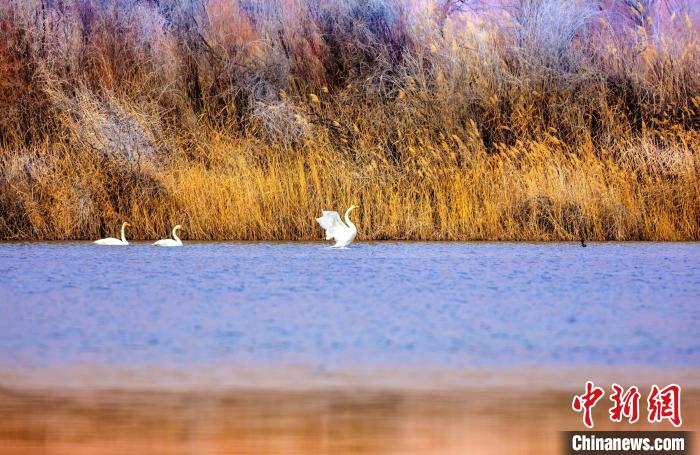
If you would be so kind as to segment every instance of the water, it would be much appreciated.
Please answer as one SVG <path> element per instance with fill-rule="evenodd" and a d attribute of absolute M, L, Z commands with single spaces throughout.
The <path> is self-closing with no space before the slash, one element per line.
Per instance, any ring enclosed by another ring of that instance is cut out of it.
<path fill-rule="evenodd" d="M 700 366 L 700 243 L 602 243 L 583 248 L 575 244 L 407 243 L 359 243 L 346 250 L 334 250 L 317 243 L 191 243 L 180 249 L 158 249 L 141 243 L 126 247 L 99 247 L 86 243 L 0 243 L 0 366 L 67 366 L 83 364 L 138 367 L 147 366 L 228 365 L 263 366 L 300 365 L 313 369 L 415 367 L 618 365 L 655 366 Z"/>
<path fill-rule="evenodd" d="M 359 243 L 346 250 L 334 250 L 317 243 L 191 243 L 180 249 L 158 249 L 144 244 L 109 248 L 83 243 L 6 243 L 0 247 L 0 448 L 8 454 L 146 454 L 234 453 L 239 454 L 494 454 L 551 455 L 563 453 L 560 430 L 582 429 L 581 416 L 571 410 L 571 395 L 581 393 L 586 379 L 608 389 L 612 382 L 639 386 L 645 395 L 653 383 L 683 385 L 683 430 L 700 430 L 700 243 L 602 243 L 583 248 L 574 244 L 434 243 Z M 621 424 L 608 421 L 606 404 L 593 410 L 597 430 L 670 430 L 671 424 Z"/>

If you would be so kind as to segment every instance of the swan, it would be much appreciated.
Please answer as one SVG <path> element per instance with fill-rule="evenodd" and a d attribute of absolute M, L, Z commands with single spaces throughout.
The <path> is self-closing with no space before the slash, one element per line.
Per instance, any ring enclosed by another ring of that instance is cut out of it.
<path fill-rule="evenodd" d="M 132 226 L 127 222 L 123 222 L 121 229 L 121 239 L 110 237 L 97 240 L 92 243 L 99 245 L 116 246 L 124 246 L 129 245 L 125 237 L 125 226 Z"/>
<path fill-rule="evenodd" d="M 338 213 L 334 211 L 322 211 L 323 216 L 315 219 L 326 232 L 326 240 L 334 239 L 336 242 L 332 248 L 342 248 L 348 246 L 356 238 L 357 232 L 357 228 L 349 218 L 349 213 L 359 206 L 351 205 L 344 214 L 345 224 L 341 219 Z"/>
<path fill-rule="evenodd" d="M 152 245 L 158 246 L 169 247 L 182 246 L 183 244 L 179 237 L 177 235 L 177 231 L 181 229 L 181 225 L 177 225 L 173 228 L 172 233 L 173 239 L 162 239 L 157 241 Z"/>

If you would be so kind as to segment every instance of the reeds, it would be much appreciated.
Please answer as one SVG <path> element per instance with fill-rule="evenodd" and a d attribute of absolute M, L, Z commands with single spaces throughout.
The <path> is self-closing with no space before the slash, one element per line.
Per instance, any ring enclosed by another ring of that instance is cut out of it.
<path fill-rule="evenodd" d="M 434 4 L 365 0 L 338 1 L 302 0 L 181 0 L 102 2 L 91 0 L 9 0 L 0 10 L 0 239 L 81 239 L 112 232 L 121 220 L 130 220 L 135 238 L 152 238 L 178 222 L 186 226 L 189 239 L 316 239 L 322 235 L 313 218 L 323 209 L 340 209 L 357 202 L 361 239 L 490 240 L 630 239 L 677 240 L 700 239 L 700 49 L 696 5 L 677 2 L 615 3 L 612 8 L 598 1 L 524 0 L 502 4 L 450 1 Z"/>

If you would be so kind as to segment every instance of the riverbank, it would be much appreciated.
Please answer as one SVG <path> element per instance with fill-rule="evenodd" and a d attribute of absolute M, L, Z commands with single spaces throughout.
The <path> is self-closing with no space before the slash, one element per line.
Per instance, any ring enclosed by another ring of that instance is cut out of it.
<path fill-rule="evenodd" d="M 531 389 L 477 389 L 434 391 L 388 390 L 248 390 L 171 392 L 108 390 L 100 392 L 80 391 L 19 391 L 0 388 L 0 445 L 8 455 L 43 453 L 49 455 L 103 453 L 135 454 L 224 453 L 249 454 L 420 454 L 453 453 L 543 455 L 562 453 L 562 431 L 582 428 L 581 416 L 571 411 L 571 396 L 583 391 L 582 386 L 571 391 Z M 605 402 L 594 410 L 595 430 L 672 430 L 670 423 L 650 424 L 643 418 L 634 425 L 610 423 Z M 691 431 L 700 429 L 700 413 L 694 404 L 700 400 L 700 390 L 685 388 L 683 392 L 683 430 Z"/>
<path fill-rule="evenodd" d="M 700 226 L 697 222 L 700 211 L 700 154 L 690 148 L 653 149 L 674 168 L 657 170 L 657 158 L 644 148 L 625 149 L 626 157 L 610 157 L 607 152 L 584 149 L 573 150 L 537 142 L 510 147 L 495 155 L 485 150 L 468 152 L 455 143 L 453 152 L 466 155 L 460 164 L 438 164 L 424 167 L 412 158 L 403 165 L 344 158 L 334 149 L 311 148 L 263 163 L 246 149 L 248 142 L 222 138 L 213 144 L 202 144 L 216 165 L 185 161 L 139 168 L 126 166 L 118 168 L 59 144 L 18 155 L 7 151 L 0 165 L 1 202 L 0 238 L 19 240 L 86 240 L 116 235 L 122 220 L 129 220 L 128 239 L 162 238 L 176 223 L 185 226 L 184 240 L 309 240 L 323 237 L 315 219 L 324 209 L 342 212 L 351 204 L 361 205 L 353 214 L 360 240 L 499 240 L 522 241 L 591 240 L 700 240 Z M 438 154 L 439 145 L 431 145 L 421 153 Z M 263 149 L 262 154 L 279 155 L 275 149 Z"/>

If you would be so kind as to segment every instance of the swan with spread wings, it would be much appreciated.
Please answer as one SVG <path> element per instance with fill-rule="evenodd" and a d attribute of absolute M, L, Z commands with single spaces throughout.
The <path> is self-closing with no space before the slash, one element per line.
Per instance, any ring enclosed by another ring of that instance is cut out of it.
<path fill-rule="evenodd" d="M 338 213 L 334 211 L 323 211 L 322 216 L 315 219 L 326 232 L 326 240 L 335 240 L 336 242 L 332 248 L 342 248 L 348 246 L 356 237 L 357 233 L 357 229 L 355 225 L 349 218 L 350 212 L 358 206 L 351 205 L 344 214 L 345 224 L 341 219 Z"/>

